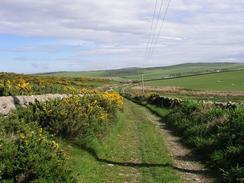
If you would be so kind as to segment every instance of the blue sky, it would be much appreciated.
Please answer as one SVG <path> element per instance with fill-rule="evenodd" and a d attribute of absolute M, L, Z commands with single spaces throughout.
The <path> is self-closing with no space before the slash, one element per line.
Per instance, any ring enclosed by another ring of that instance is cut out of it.
<path fill-rule="evenodd" d="M 110 69 L 126 67 L 136 67 L 161 66 L 177 64 L 189 62 L 244 62 L 244 0 L 172 0 L 170 6 L 163 28 L 158 41 L 152 46 L 153 52 L 153 57 L 145 57 L 147 48 L 147 43 L 150 36 L 151 21 L 154 9 L 155 0 L 125 0 L 121 1 L 109 0 L 58 0 L 44 0 L 40 1 L 32 0 L 0 0 L 0 71 L 27 73 L 58 71 L 74 71 L 87 70 Z M 169 0 L 162 0 L 166 3 Z"/>

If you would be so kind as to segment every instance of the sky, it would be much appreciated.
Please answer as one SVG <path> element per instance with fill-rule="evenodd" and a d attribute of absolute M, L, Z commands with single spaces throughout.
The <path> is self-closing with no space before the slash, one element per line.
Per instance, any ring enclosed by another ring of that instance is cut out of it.
<path fill-rule="evenodd" d="M 164 22 L 163 17 L 169 0 L 163 0 L 162 16 L 157 24 L 158 16 L 154 16 L 155 20 L 152 28 L 152 18 L 154 14 L 155 0 L 40 0 L 0 0 L 0 72 L 34 73 L 60 71 L 80 71 L 110 69 L 129 67 L 142 67 L 165 66 L 183 63 L 200 62 L 239 62 L 244 63 L 244 0 L 171 0 Z M 158 0 L 157 13 L 159 9 L 161 0 Z"/>

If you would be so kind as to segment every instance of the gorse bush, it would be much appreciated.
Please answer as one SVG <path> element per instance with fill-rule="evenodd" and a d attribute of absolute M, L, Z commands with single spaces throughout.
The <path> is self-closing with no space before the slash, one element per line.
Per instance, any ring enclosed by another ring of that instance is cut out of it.
<path fill-rule="evenodd" d="M 108 102 L 109 100 L 110 106 L 111 106 L 121 109 L 123 108 L 123 97 L 118 94 L 119 93 L 113 92 L 106 92 L 102 95 Z"/>
<path fill-rule="evenodd" d="M 32 94 L 32 87 L 30 83 L 26 80 L 22 78 L 19 78 L 14 81 L 6 80 L 5 80 L 1 83 L 0 84 L 1 96 L 5 95 L 6 96 L 18 94 L 21 95 L 28 94 Z"/>
<path fill-rule="evenodd" d="M 94 95 L 74 96 L 70 97 L 59 100 L 59 99 L 42 103 L 37 102 L 26 109 L 21 109 L 17 110 L 18 116 L 26 121 L 37 121 L 39 125 L 47 131 L 54 135 L 59 136 L 70 138 L 77 137 L 84 138 L 89 136 L 93 136 L 98 138 L 103 136 L 106 132 L 106 130 L 110 127 L 116 116 L 117 109 L 121 109 L 123 104 L 122 98 L 118 94 L 112 93 L 103 93 Z"/>
<path fill-rule="evenodd" d="M 106 79 L 84 78 L 73 78 L 55 77 L 35 76 L 18 74 L 10 73 L 0 73 L 0 96 L 6 96 L 27 95 L 34 94 L 57 93 L 80 93 L 80 89 L 81 90 L 85 88 L 89 88 L 90 89 L 109 82 L 110 81 Z"/>
<path fill-rule="evenodd" d="M 102 140 L 115 121 L 117 112 L 123 105 L 123 99 L 117 93 L 101 93 L 93 91 L 82 96 L 74 95 L 63 99 L 59 99 L 42 103 L 37 101 L 27 108 L 19 108 L 7 117 L 0 117 L 0 182 L 15 182 L 19 183 L 32 182 L 36 182 L 40 183 L 47 182 L 62 182 L 69 183 L 76 182 L 73 173 L 69 168 L 67 164 L 68 157 L 55 141 L 55 138 L 60 137 L 67 139 L 77 140 L 82 144 L 86 143 L 86 138 L 94 138 Z"/>
<path fill-rule="evenodd" d="M 49 135 L 40 128 L 38 126 L 36 123 L 28 123 L 28 124 L 23 121 L 19 121 L 15 119 L 6 119 L 1 119 L 0 127 L 1 125 L 0 148 L 0 182 L 15 182 L 19 183 L 32 182 L 76 182 L 70 170 L 67 165 L 66 160 L 66 156 L 64 152 L 60 149 L 58 144 L 53 140 L 50 139 Z M 13 127 L 12 125 L 16 125 Z"/>

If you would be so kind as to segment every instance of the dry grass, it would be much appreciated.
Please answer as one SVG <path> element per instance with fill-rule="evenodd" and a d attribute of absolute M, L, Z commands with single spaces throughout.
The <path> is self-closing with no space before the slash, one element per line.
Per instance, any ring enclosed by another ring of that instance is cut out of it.
<path fill-rule="evenodd" d="M 145 91 L 148 92 L 155 92 L 172 94 L 176 94 L 190 96 L 204 96 L 204 97 L 208 96 L 215 97 L 215 96 L 220 97 L 244 97 L 244 92 L 227 92 L 219 91 L 221 92 L 215 91 L 204 91 L 192 90 L 186 89 L 182 87 L 165 87 L 149 86 L 145 86 Z M 141 86 L 135 86 L 131 88 L 133 91 L 137 92 L 141 91 Z"/>

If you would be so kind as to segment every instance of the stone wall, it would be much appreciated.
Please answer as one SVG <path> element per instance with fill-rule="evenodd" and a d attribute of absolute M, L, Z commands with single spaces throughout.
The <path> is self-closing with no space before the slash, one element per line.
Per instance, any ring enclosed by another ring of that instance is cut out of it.
<path fill-rule="evenodd" d="M 10 113 L 13 110 L 15 110 L 17 106 L 25 107 L 29 105 L 30 103 L 34 103 L 36 99 L 37 100 L 41 102 L 43 102 L 54 99 L 61 99 L 66 97 L 69 95 L 63 94 L 45 94 L 47 95 L 42 95 L 24 96 L 14 96 L 0 97 L 0 114 L 6 115 Z"/>

